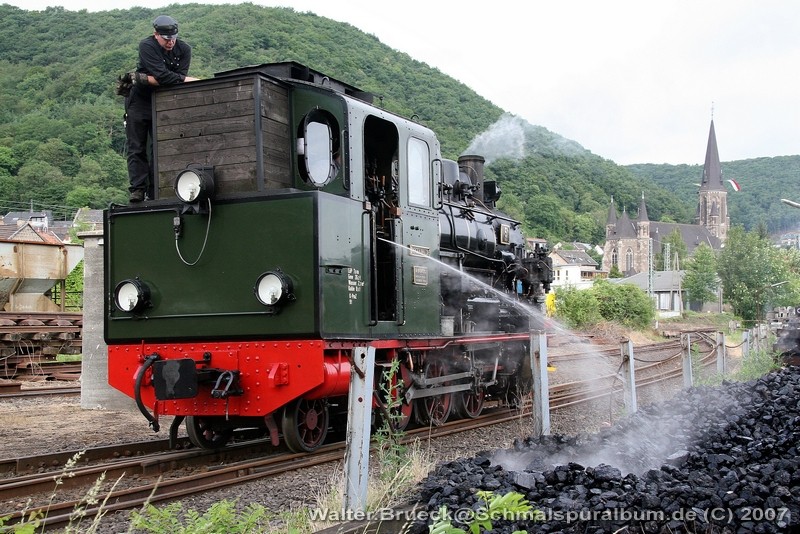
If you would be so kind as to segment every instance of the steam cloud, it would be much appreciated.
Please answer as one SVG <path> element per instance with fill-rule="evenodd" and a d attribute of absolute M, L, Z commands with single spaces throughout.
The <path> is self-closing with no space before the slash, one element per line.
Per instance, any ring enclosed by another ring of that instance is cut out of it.
<path fill-rule="evenodd" d="M 522 118 L 506 112 L 491 126 L 485 131 L 479 134 L 473 139 L 465 153 L 482 155 L 486 160 L 487 165 L 493 161 L 505 158 L 514 160 L 518 160 L 534 154 L 555 154 L 571 156 L 579 156 L 591 153 L 574 141 L 567 139 L 552 132 L 543 127 L 533 125 Z"/>

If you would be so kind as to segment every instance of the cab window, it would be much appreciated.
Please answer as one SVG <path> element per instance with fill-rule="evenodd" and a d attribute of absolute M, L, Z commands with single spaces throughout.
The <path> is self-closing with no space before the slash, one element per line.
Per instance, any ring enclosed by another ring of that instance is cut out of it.
<path fill-rule="evenodd" d="M 340 156 L 338 152 L 340 147 L 338 127 L 332 116 L 320 110 L 314 110 L 306 116 L 298 133 L 297 148 L 298 165 L 301 175 L 306 182 L 317 187 L 321 187 L 327 184 L 337 176 L 340 166 Z"/>
<path fill-rule="evenodd" d="M 422 206 L 430 206 L 431 202 L 430 157 L 427 143 L 417 138 L 410 138 L 408 145 L 408 185 L 409 189 L 408 196 L 410 204 Z"/>

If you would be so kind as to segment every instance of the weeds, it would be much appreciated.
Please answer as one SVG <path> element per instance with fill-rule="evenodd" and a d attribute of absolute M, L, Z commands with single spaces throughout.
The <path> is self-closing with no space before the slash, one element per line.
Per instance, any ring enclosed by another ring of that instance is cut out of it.
<path fill-rule="evenodd" d="M 405 458 L 408 448 L 403 442 L 404 432 L 396 430 L 398 422 L 402 416 L 400 410 L 402 402 L 401 391 L 402 380 L 398 380 L 400 361 L 394 358 L 379 387 L 386 401 L 386 412 L 379 428 L 375 431 L 374 436 L 378 452 L 377 457 L 380 469 L 377 475 L 383 480 L 387 478 L 395 478 L 398 468 L 405 463 Z"/>
<path fill-rule="evenodd" d="M 456 527 L 452 524 L 451 515 L 444 505 L 439 510 L 440 519 L 429 527 L 429 534 L 478 534 L 482 532 L 493 530 L 493 521 L 506 519 L 510 520 L 527 519 L 535 519 L 536 514 L 529 503 L 522 494 L 513 491 L 502 495 L 496 495 L 490 491 L 478 491 L 477 495 L 482 504 L 472 512 L 465 522 L 466 529 Z M 513 531 L 513 534 L 526 534 L 524 530 Z"/>
<path fill-rule="evenodd" d="M 693 370 L 695 378 L 695 385 L 699 385 L 714 386 L 722 384 L 723 380 L 742 381 L 748 381 L 756 379 L 780 367 L 777 354 L 775 352 L 764 350 L 757 350 L 749 352 L 751 353 L 742 359 L 739 367 L 734 373 L 726 375 L 716 373 L 700 378 L 698 372 L 694 371 L 695 359 L 693 354 Z"/>
<path fill-rule="evenodd" d="M 23 519 L 19 523 L 5 527 L 6 523 L 10 520 L 10 516 L 0 517 L 0 526 L 3 532 L 9 531 L 15 534 L 32 534 L 38 531 L 43 531 L 45 527 L 45 520 L 53 503 L 60 486 L 64 484 L 65 479 L 75 477 L 74 469 L 80 459 L 86 451 L 80 451 L 74 455 L 66 462 L 59 475 L 54 479 L 55 487 L 44 510 L 23 511 L 22 515 Z M 69 517 L 69 522 L 62 532 L 66 534 L 78 533 L 83 534 L 92 534 L 97 532 L 101 520 L 105 513 L 103 509 L 109 497 L 120 481 L 122 476 L 116 480 L 106 497 L 101 504 L 89 525 L 83 524 L 89 510 L 100 503 L 99 496 L 102 490 L 102 486 L 106 476 L 102 473 L 84 497 L 76 505 Z"/>
<path fill-rule="evenodd" d="M 743 358 L 739 369 L 734 375 L 734 379 L 744 381 L 755 379 L 779 367 L 777 354 L 771 351 L 760 350 L 758 351 L 752 351 L 747 357 Z"/>
<path fill-rule="evenodd" d="M 182 514 L 182 503 L 174 502 L 160 508 L 147 503 L 141 512 L 135 511 L 130 514 L 131 528 L 159 534 L 181 534 L 220 533 L 243 534 L 269 531 L 267 522 L 269 518 L 265 508 L 259 504 L 250 504 L 240 512 L 236 511 L 236 501 L 224 500 L 212 505 L 206 512 L 201 514 L 195 510 L 189 510 Z"/>

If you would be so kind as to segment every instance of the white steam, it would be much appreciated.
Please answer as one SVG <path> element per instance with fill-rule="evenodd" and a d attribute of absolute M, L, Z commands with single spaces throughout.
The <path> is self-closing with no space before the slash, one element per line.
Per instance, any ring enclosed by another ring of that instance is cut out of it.
<path fill-rule="evenodd" d="M 495 160 L 506 158 L 517 160 L 525 158 L 525 128 L 528 123 L 523 119 L 506 112 L 487 130 L 475 137 L 465 153 L 482 155 L 486 160 L 487 165 Z"/>
<path fill-rule="evenodd" d="M 522 118 L 509 113 L 504 113 L 498 120 L 485 131 L 477 135 L 464 153 L 482 155 L 486 160 L 487 165 L 493 161 L 506 158 L 514 160 L 518 160 L 534 154 L 578 156 L 591 154 L 576 142 L 558 135 L 540 126 L 533 125 Z"/>

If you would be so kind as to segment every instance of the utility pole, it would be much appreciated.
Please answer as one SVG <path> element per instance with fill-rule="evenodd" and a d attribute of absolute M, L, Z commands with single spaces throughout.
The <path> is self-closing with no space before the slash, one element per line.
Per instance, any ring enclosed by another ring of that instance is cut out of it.
<path fill-rule="evenodd" d="M 653 239 L 648 239 L 648 268 L 647 289 L 647 293 L 652 299 L 654 295 L 654 269 L 653 246 Z"/>

